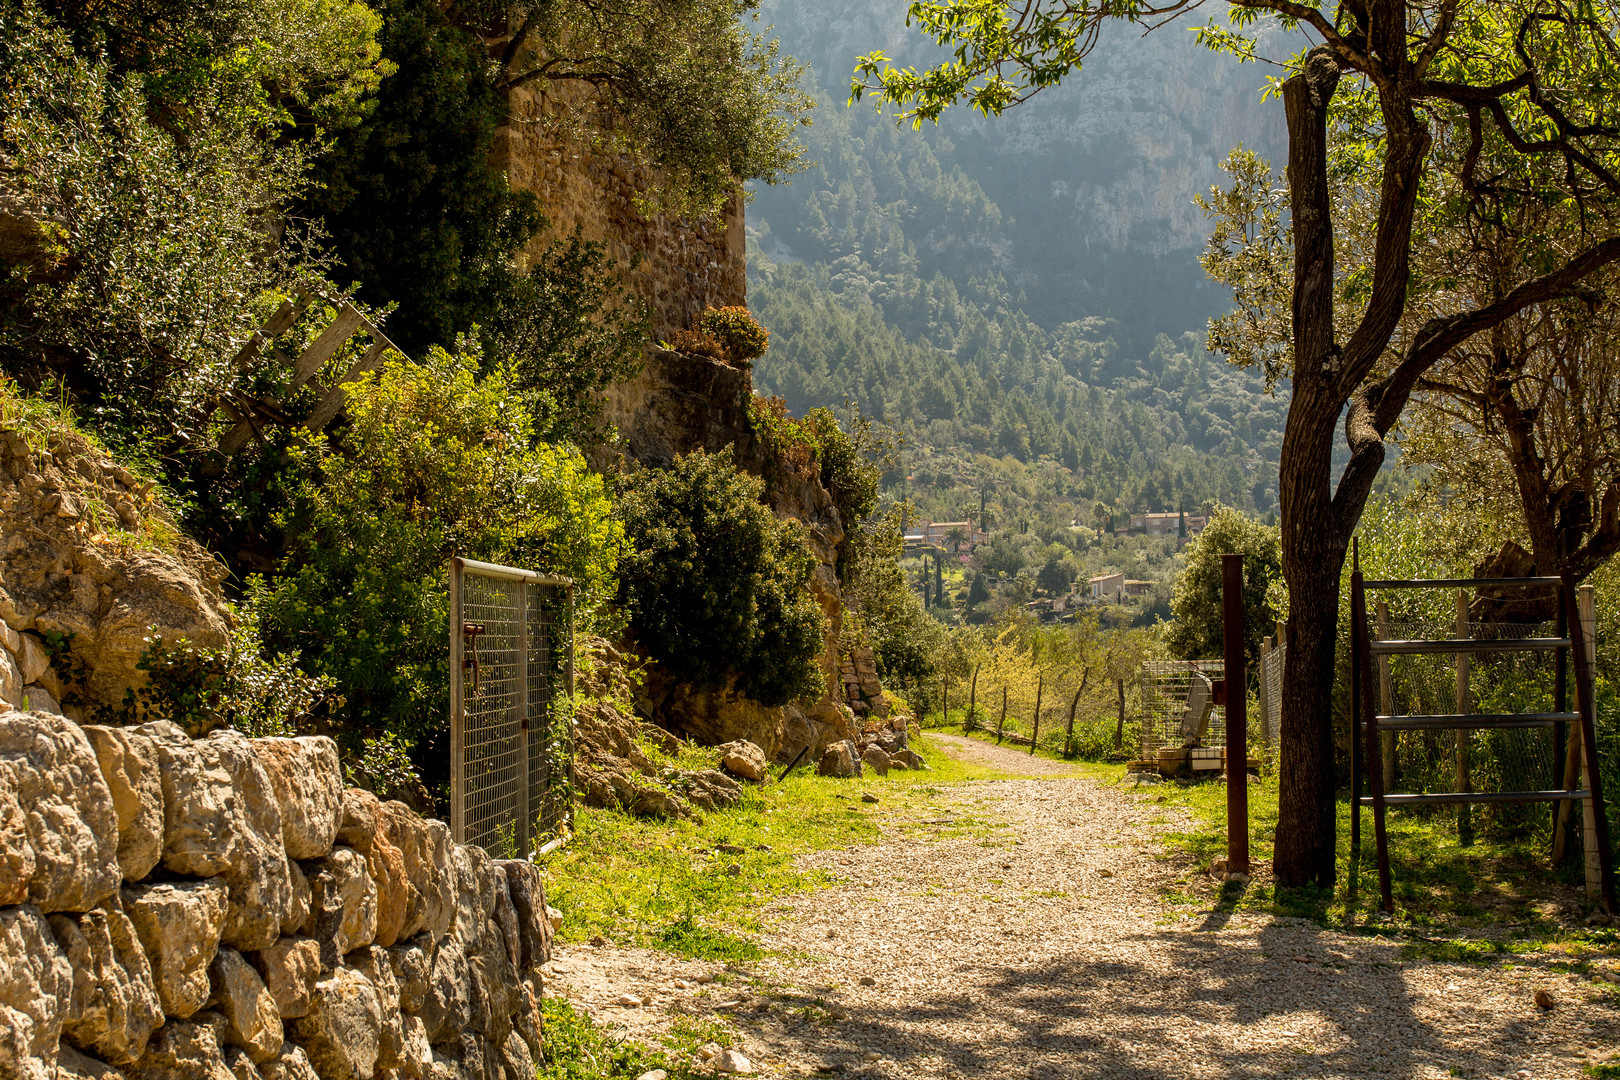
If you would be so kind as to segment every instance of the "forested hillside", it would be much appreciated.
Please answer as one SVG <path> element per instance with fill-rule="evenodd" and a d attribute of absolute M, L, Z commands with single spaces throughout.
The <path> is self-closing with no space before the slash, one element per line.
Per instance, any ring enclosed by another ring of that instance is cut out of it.
<path fill-rule="evenodd" d="M 1174 26 L 1137 41 L 1125 36 L 1070 86 L 1030 103 L 998 126 L 959 116 L 919 132 L 863 106 L 846 107 L 853 56 L 880 47 L 910 63 L 900 7 L 878 11 L 843 0 L 765 5 L 786 50 L 809 62 L 819 108 L 806 140 L 817 166 L 785 186 L 759 189 L 750 208 L 750 302 L 780 343 L 758 366 L 758 383 L 797 410 L 851 400 L 906 430 L 918 453 L 950 459 L 944 477 L 985 470 L 977 454 L 1059 462 L 1072 472 L 1068 492 L 1121 510 L 1183 508 L 1214 500 L 1265 514 L 1275 509 L 1275 462 L 1287 397 L 1203 350 L 1204 322 L 1228 303 L 1196 265 L 1207 225 L 1192 199 L 1220 179 L 1218 161 L 1240 140 L 1269 153 L 1280 136 L 1280 106 L 1259 101 L 1263 73 L 1206 56 L 1186 30 Z M 1163 73 L 1157 82 L 1134 77 L 1145 68 Z"/>

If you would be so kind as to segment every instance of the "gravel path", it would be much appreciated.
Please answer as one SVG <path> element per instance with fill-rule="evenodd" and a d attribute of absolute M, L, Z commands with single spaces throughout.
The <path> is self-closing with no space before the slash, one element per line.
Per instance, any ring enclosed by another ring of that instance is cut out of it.
<path fill-rule="evenodd" d="M 933 735 L 946 752 L 1028 777 L 945 786 L 932 819 L 887 822 L 878 844 L 804 856 L 804 865 L 834 873 L 834 887 L 787 900 L 762 943 L 772 955 L 719 986 L 677 986 L 720 969 L 641 950 L 574 946 L 559 953 L 553 987 L 649 1039 L 683 1016 L 723 1020 L 763 1074 L 832 1072 L 873 1077 L 1301 1077 L 1479 1077 L 1550 1080 L 1583 1078 L 1582 1065 L 1620 1053 L 1620 987 L 1556 969 L 1559 955 L 1525 956 L 1512 965 L 1476 966 L 1401 959 L 1402 942 L 1333 932 L 1301 920 L 1215 913 L 1209 905 L 1166 905 L 1161 889 L 1186 886 L 1187 868 L 1163 856 L 1152 832 L 1178 820 L 1151 795 L 1098 784 L 1057 763 L 961 738 Z M 620 1008 L 608 1004 L 626 991 L 651 997 L 652 1007 Z M 1551 992 L 1557 1007 L 1545 1012 L 1533 1003 L 1536 990 Z"/>

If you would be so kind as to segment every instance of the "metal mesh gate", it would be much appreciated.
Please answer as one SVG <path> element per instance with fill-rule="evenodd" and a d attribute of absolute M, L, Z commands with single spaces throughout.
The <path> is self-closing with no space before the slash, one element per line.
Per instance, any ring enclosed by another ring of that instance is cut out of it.
<path fill-rule="evenodd" d="M 479 845 L 496 858 L 527 858 L 543 840 L 566 825 L 570 798 L 573 667 L 572 624 L 573 582 L 521 569 L 453 558 L 450 589 L 452 831 L 457 842 Z"/>

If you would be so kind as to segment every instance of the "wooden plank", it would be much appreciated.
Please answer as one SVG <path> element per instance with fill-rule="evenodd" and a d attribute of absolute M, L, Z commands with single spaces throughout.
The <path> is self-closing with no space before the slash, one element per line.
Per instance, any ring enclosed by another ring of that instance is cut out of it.
<path fill-rule="evenodd" d="M 1508 586 L 1556 586 L 1561 580 L 1557 577 L 1541 576 L 1537 577 L 1500 578 L 1407 579 L 1366 580 L 1362 586 L 1366 589 L 1464 588 Z"/>
<path fill-rule="evenodd" d="M 331 387 L 306 420 L 303 426 L 312 433 L 320 433 L 336 417 L 345 404 L 347 395 L 345 384 L 372 370 L 380 364 L 384 354 L 394 348 L 391 343 L 385 339 L 374 342 L 360 358 L 355 361 L 337 384 Z"/>
<path fill-rule="evenodd" d="M 1589 792 L 1585 790 L 1568 790 L 1559 789 L 1546 791 L 1500 792 L 1466 792 L 1386 794 L 1382 797 L 1387 806 L 1483 803 L 1515 803 L 1548 802 L 1588 798 Z M 1369 796 L 1363 796 L 1359 801 L 1364 805 L 1372 805 L 1373 799 Z"/>
<path fill-rule="evenodd" d="M 363 316 L 345 301 L 339 308 L 336 318 L 296 360 L 289 390 L 296 391 L 311 379 L 323 364 L 332 357 L 360 326 Z"/>
<path fill-rule="evenodd" d="M 1564 713 L 1518 713 L 1514 714 L 1419 714 L 1390 716 L 1378 715 L 1377 720 L 1380 730 L 1443 730 L 1541 728 L 1551 727 L 1557 722 L 1578 719 L 1578 714 Z"/>
<path fill-rule="evenodd" d="M 1529 652 L 1548 651 L 1569 646 L 1570 642 L 1568 638 L 1520 638 L 1516 639 L 1413 639 L 1370 642 L 1370 651 L 1374 656 Z"/>

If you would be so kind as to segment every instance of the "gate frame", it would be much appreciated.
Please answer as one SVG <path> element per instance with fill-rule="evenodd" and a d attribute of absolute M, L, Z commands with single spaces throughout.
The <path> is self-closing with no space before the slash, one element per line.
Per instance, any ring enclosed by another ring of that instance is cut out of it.
<path fill-rule="evenodd" d="M 534 807 L 530 805 L 530 708 L 528 672 L 529 636 L 529 584 L 563 589 L 568 642 L 564 665 L 564 693 L 572 704 L 575 688 L 574 581 L 570 578 L 454 556 L 450 561 L 449 590 L 449 655 L 450 665 L 449 704 L 451 728 L 451 828 L 453 840 L 459 844 L 465 843 L 466 813 L 464 762 L 464 692 L 463 687 L 464 631 L 462 578 L 467 574 L 518 583 L 521 615 L 516 621 L 519 628 L 517 684 L 520 688 L 522 713 L 519 788 L 523 810 L 518 816 L 517 841 L 521 858 L 530 859 L 533 855 L 532 835 Z"/>

